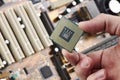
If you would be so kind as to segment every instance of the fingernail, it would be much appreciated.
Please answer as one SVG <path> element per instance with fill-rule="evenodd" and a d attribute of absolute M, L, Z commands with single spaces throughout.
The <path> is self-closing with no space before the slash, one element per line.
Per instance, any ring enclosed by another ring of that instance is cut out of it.
<path fill-rule="evenodd" d="M 67 51 L 63 49 L 62 50 L 62 54 L 65 56 L 67 53 Z"/>
<path fill-rule="evenodd" d="M 87 68 L 91 65 L 90 64 L 88 59 L 85 59 L 83 62 L 82 60 L 81 67 L 86 68 Z"/>
<path fill-rule="evenodd" d="M 95 74 L 96 78 L 95 80 L 104 80 L 105 78 L 105 70 L 100 70 L 99 72 Z"/>
<path fill-rule="evenodd" d="M 84 27 L 84 25 L 86 22 L 85 20 L 84 22 L 80 22 L 79 24 L 80 28 Z"/>

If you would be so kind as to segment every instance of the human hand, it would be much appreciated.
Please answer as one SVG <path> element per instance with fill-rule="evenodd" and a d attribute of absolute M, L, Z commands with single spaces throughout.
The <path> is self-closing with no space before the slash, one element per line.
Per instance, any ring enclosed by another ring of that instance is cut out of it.
<path fill-rule="evenodd" d="M 118 44 L 107 49 L 94 52 L 91 52 L 86 55 L 81 53 L 76 53 L 78 52 L 73 51 L 73 53 L 70 53 L 65 50 L 63 50 L 63 54 L 68 60 L 72 64 L 75 66 L 75 70 L 77 74 L 80 78 L 80 80 L 120 80 L 120 43 L 118 43 Z M 80 28 L 89 33 L 95 33 L 100 32 L 102 31 L 107 32 L 111 34 L 119 35 L 120 37 L 120 17 L 110 15 L 102 14 L 100 15 L 95 18 L 89 21 L 82 22 L 81 21 L 79 25 L 80 27 Z"/>

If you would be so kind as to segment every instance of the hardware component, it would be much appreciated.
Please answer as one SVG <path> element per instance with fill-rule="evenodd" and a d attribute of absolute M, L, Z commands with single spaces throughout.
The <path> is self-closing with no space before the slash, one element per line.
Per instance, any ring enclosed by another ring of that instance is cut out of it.
<path fill-rule="evenodd" d="M 49 36 L 40 18 L 38 18 L 40 17 L 36 15 L 36 11 L 32 3 L 33 2 L 29 2 L 29 1 L 25 3 L 24 2 L 23 6 L 25 9 L 31 21 L 31 22 L 33 25 L 40 39 L 43 44 L 43 45 L 45 48 L 50 46 L 54 44 L 52 42 L 49 38 Z"/>
<path fill-rule="evenodd" d="M 66 69 L 67 68 L 63 68 L 64 65 L 63 60 L 63 56 L 61 52 L 61 49 L 58 47 L 57 47 L 56 43 L 55 45 L 51 46 L 51 50 L 52 49 L 50 53 L 52 53 L 54 55 L 50 58 L 58 73 L 61 79 L 62 80 L 70 80 L 71 78 L 69 74 Z"/>
<path fill-rule="evenodd" d="M 72 1 L 68 6 L 67 4 L 67 8 L 71 8 L 77 5 L 77 2 L 76 1 Z"/>
<path fill-rule="evenodd" d="M 25 10 L 23 6 L 24 5 L 16 5 L 18 6 L 14 7 L 14 9 L 16 13 L 16 15 L 20 17 L 22 22 L 22 24 L 26 25 L 25 26 L 25 29 L 24 30 L 32 46 L 35 51 L 36 52 L 37 52 L 43 49 L 43 46 L 34 28 Z"/>
<path fill-rule="evenodd" d="M 0 56 L 0 69 L 4 68 L 5 67 L 2 61 L 2 58 Z"/>
<path fill-rule="evenodd" d="M 9 48 L 11 51 L 11 52 L 13 55 L 16 61 L 20 60 L 25 57 L 17 41 L 17 39 L 16 39 L 12 30 L 10 27 L 9 23 L 8 23 L 6 18 L 5 17 L 1 11 L 0 13 L 0 28 L 2 33 L 4 37 L 10 41 Z"/>
<path fill-rule="evenodd" d="M 40 71 L 42 75 L 44 78 L 45 79 L 46 79 L 52 76 L 53 74 L 49 66 L 45 66 L 41 68 L 40 67 Z"/>
<path fill-rule="evenodd" d="M 20 24 L 18 20 L 17 21 L 17 17 L 15 13 L 13 8 L 12 8 L 5 10 L 4 13 L 6 17 L 7 18 L 10 25 L 11 25 L 11 29 L 12 28 L 19 43 L 25 55 L 28 56 L 32 55 L 34 52 L 34 51 L 25 33 L 23 29 L 20 28 Z"/>
<path fill-rule="evenodd" d="M 24 67 L 23 69 L 25 73 L 25 74 L 29 74 L 27 69 Z"/>
<path fill-rule="evenodd" d="M 70 67 L 72 68 L 67 68 L 67 70 L 70 74 L 71 73 L 75 72 L 74 67 Z"/>
<path fill-rule="evenodd" d="M 49 35 L 51 35 L 54 29 L 54 27 L 46 11 L 42 11 L 41 14 L 41 16 L 40 17 L 47 31 Z"/>
<path fill-rule="evenodd" d="M 69 20 L 64 17 L 58 22 L 58 23 L 50 38 L 52 40 L 54 40 L 52 41 L 64 48 L 71 52 L 74 48 L 79 39 L 83 34 L 84 32 L 75 24 Z"/>
<path fill-rule="evenodd" d="M 77 2 L 77 4 L 78 4 L 84 1 L 85 0 L 73 0 Z"/>
<path fill-rule="evenodd" d="M 10 44 L 9 40 L 5 40 L 5 44 L 9 45 Z"/>
<path fill-rule="evenodd" d="M 116 13 L 120 13 L 120 1 L 116 0 L 110 0 L 109 4 L 108 4 L 110 9 L 112 12 L 118 14 Z"/>
<path fill-rule="evenodd" d="M 35 4 L 41 2 L 41 0 L 31 0 L 33 4 Z"/>
<path fill-rule="evenodd" d="M 22 24 L 20 25 L 23 30 L 25 30 L 25 28 L 26 28 L 24 24 Z"/>
<path fill-rule="evenodd" d="M 64 15 L 59 14 L 61 15 L 59 15 L 52 21 L 56 22 L 60 20 L 63 16 Z"/>
<path fill-rule="evenodd" d="M 118 15 L 119 17 L 120 7 L 119 8 L 120 1 L 118 0 L 94 0 L 97 6 L 101 13 L 105 13 L 114 15 Z M 114 6 L 113 7 L 113 5 L 114 5 Z"/>
<path fill-rule="evenodd" d="M 107 11 L 105 10 L 107 10 L 105 6 L 106 2 L 108 3 L 108 0 L 107 1 L 105 0 L 94 0 L 97 6 L 101 13 L 107 13 Z"/>
<path fill-rule="evenodd" d="M 2 61 L 3 65 L 7 66 L 5 65 L 7 65 L 7 61 L 5 60 Z"/>
<path fill-rule="evenodd" d="M 87 8 L 85 7 L 87 6 L 83 6 L 83 8 L 82 6 L 78 12 L 80 16 L 82 19 L 82 20 L 87 21 L 85 20 L 90 20 L 92 18 Z"/>
<path fill-rule="evenodd" d="M 94 0 L 90 0 L 92 1 L 88 1 L 86 4 L 86 7 L 90 14 L 92 18 L 93 18 L 100 14 L 100 12 L 98 8 L 97 7 L 96 2 L 95 4 Z"/>
<path fill-rule="evenodd" d="M 76 13 L 73 13 L 71 18 L 69 18 L 70 20 L 76 23 L 78 23 L 82 21 L 83 21 L 83 20 L 78 13 L 79 12 L 74 12 Z"/>
<path fill-rule="evenodd" d="M 55 2 L 51 2 L 50 10 L 51 9 L 55 9 L 60 7 L 64 5 L 73 1 L 74 0 L 65 0 L 67 1 L 63 0 L 56 0 Z"/>
<path fill-rule="evenodd" d="M 57 71 L 60 76 L 61 80 L 70 80 L 70 77 L 66 69 L 61 67 L 63 66 L 61 65 L 63 64 L 60 60 L 57 56 L 53 56 L 52 58 L 51 56 L 51 59 L 56 68 Z M 62 63 L 62 64 L 61 64 L 61 63 Z"/>
<path fill-rule="evenodd" d="M 59 15 L 65 15 L 71 12 L 71 9 L 70 8 L 66 8 L 65 11 L 62 11 L 64 12 Z"/>
<path fill-rule="evenodd" d="M 10 64 L 16 61 L 14 59 L 12 56 L 12 55 L 7 46 L 5 43 L 4 39 L 1 33 L 0 34 L 0 52 L 1 50 L 0 54 L 6 61 L 7 59 L 8 64 Z"/>
<path fill-rule="evenodd" d="M 96 45 L 89 48 L 81 52 L 81 53 L 86 54 L 89 52 L 96 51 L 103 49 L 104 49 L 108 48 L 118 43 L 118 41 L 119 37 L 117 36 L 113 36 L 97 44 Z"/>
<path fill-rule="evenodd" d="M 69 68 L 73 66 L 69 63 L 68 63 L 64 65 L 66 66 L 64 67 Z"/>

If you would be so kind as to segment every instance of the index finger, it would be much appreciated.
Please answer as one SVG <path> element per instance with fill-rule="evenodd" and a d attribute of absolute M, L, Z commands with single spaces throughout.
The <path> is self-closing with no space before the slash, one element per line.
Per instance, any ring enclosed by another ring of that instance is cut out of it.
<path fill-rule="evenodd" d="M 101 14 L 99 15 L 95 18 L 90 20 L 91 21 L 80 22 L 79 25 L 80 28 L 89 33 L 94 33 L 101 32 L 102 31 L 107 32 L 111 34 L 113 34 L 120 35 L 120 17 L 116 16 L 109 15 L 105 14 Z"/>

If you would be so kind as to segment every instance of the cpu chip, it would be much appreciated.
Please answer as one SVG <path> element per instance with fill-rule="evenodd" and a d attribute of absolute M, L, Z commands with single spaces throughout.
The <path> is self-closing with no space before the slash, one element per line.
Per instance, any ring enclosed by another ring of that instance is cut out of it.
<path fill-rule="evenodd" d="M 58 23 L 55 29 L 50 37 L 51 40 L 60 46 L 71 52 L 74 48 L 77 43 L 82 35 L 83 35 L 84 31 L 79 28 L 77 24 L 76 24 L 64 17 L 62 18 L 61 19 Z"/>

